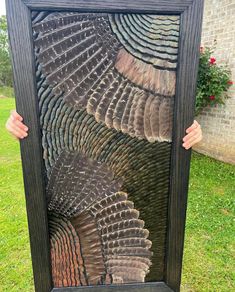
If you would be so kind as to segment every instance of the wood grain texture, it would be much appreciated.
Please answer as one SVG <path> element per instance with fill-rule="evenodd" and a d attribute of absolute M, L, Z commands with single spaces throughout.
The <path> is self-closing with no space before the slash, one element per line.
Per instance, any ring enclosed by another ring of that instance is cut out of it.
<path fill-rule="evenodd" d="M 195 0 L 190 8 L 181 15 L 181 24 L 180 43 L 179 65 L 177 75 L 176 93 L 173 132 L 173 141 L 171 157 L 170 191 L 169 196 L 168 219 L 168 236 L 166 249 L 167 249 L 165 281 L 174 291 L 180 291 L 180 283 L 182 267 L 182 263 L 184 240 L 186 213 L 188 187 L 191 151 L 185 149 L 181 146 L 185 131 L 192 123 L 194 114 L 195 104 L 196 85 L 198 66 L 200 41 L 202 24 L 203 6 L 204 0 Z"/>
<path fill-rule="evenodd" d="M 93 287 L 86 287 L 66 288 L 59 288 L 61 289 L 55 288 L 51 291 L 53 292 L 77 292 L 81 291 L 88 292 L 111 292 L 115 291 L 120 292 L 148 292 L 173 292 L 173 290 L 168 287 L 164 282 L 158 282 L 156 283 L 135 284 L 117 285 L 112 285 L 97 287 L 99 286 Z"/>
<path fill-rule="evenodd" d="M 122 12 L 148 12 L 153 13 L 155 12 L 180 13 L 184 11 L 192 4 L 193 0 L 149 0 L 145 1 L 139 0 L 131 1 L 121 0 L 116 2 L 111 0 L 60 0 L 56 1 L 52 0 L 23 0 L 28 7 L 32 9 L 39 9 L 56 10 L 66 9 L 72 11 L 78 10 L 83 11 L 99 11 Z"/>
<path fill-rule="evenodd" d="M 20 141 L 24 181 L 29 231 L 30 235 L 31 251 L 33 267 L 35 287 L 35 291 L 46 292 L 50 291 L 52 287 L 51 283 L 50 268 L 49 243 L 48 234 L 47 211 L 45 200 L 45 189 L 42 158 L 42 149 L 39 129 L 38 112 L 38 108 L 35 81 L 35 70 L 32 40 L 31 15 L 30 10 L 24 5 L 22 1 L 14 0 L 10 0 L 6 2 L 8 26 L 12 56 L 13 69 L 14 75 L 14 86 L 16 98 L 16 104 L 17 112 L 24 117 L 24 122 L 28 125 L 30 129 L 28 138 Z"/>

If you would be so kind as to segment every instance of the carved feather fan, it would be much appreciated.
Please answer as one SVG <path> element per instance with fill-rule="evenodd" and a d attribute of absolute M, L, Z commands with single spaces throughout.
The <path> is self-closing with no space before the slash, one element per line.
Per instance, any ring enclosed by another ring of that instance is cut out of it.
<path fill-rule="evenodd" d="M 42 71 L 48 82 L 53 88 L 53 93 L 58 95 L 63 94 L 63 98 L 66 103 L 78 109 L 86 109 L 87 113 L 94 115 L 97 122 L 104 123 L 107 127 L 112 128 L 140 139 L 146 139 L 150 142 L 159 141 L 170 141 L 172 132 L 173 100 L 175 89 L 179 28 L 179 16 L 141 15 L 133 14 L 52 13 L 33 26 L 35 37 L 35 46 L 38 59 L 42 67 Z"/>
<path fill-rule="evenodd" d="M 148 230 L 143 228 L 144 222 L 139 219 L 139 213 L 134 207 L 133 202 L 128 201 L 126 193 L 119 191 L 121 183 L 113 179 L 113 174 L 104 164 L 93 161 L 77 153 L 62 152 L 53 169 L 48 186 L 48 195 L 50 216 L 51 252 L 53 279 L 55 287 L 120 283 L 143 282 L 151 264 L 150 257 L 151 241 L 147 239 L 149 234 Z"/>

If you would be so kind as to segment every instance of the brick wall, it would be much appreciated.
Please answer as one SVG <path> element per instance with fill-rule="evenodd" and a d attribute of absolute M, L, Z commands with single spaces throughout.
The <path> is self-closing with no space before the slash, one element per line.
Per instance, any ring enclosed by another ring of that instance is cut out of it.
<path fill-rule="evenodd" d="M 203 153 L 220 160 L 235 164 L 235 86 L 233 85 L 229 93 L 232 98 L 227 100 L 225 106 L 219 106 L 212 108 L 207 108 L 196 118 L 201 125 L 203 130 L 203 140 L 194 149 L 199 152 Z M 202 41 L 202 46 L 213 46 L 215 39 L 217 43 L 214 57 L 216 57 L 218 64 L 228 64 L 228 65 L 232 72 L 232 81 L 235 82 L 235 0 L 205 0 L 204 18 L 203 22 Z"/>

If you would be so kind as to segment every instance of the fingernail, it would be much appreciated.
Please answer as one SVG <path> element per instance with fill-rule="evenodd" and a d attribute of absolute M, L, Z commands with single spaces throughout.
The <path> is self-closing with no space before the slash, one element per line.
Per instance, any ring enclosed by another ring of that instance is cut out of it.
<path fill-rule="evenodd" d="M 24 137 L 27 137 L 28 135 L 28 133 L 26 133 L 25 132 Z"/>
<path fill-rule="evenodd" d="M 23 128 L 26 130 L 24 131 L 28 131 L 28 127 Z"/>

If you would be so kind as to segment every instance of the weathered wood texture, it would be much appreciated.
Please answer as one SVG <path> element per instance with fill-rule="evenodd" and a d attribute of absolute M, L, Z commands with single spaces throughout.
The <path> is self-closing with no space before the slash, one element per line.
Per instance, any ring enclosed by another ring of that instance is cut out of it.
<path fill-rule="evenodd" d="M 186 10 L 193 2 L 193 0 L 163 0 L 159 1 L 155 0 L 141 1 L 142 0 L 129 1 L 121 0 L 116 2 L 108 0 L 60 0 L 56 1 L 52 0 L 23 0 L 26 5 L 32 9 L 36 9 L 59 10 L 66 9 L 71 11 L 75 10 L 86 11 L 93 11 L 126 12 L 148 12 L 152 13 L 156 12 L 175 13 L 180 13 Z"/>
<path fill-rule="evenodd" d="M 179 65 L 177 75 L 175 106 L 174 120 L 173 125 L 173 141 L 171 159 L 170 192 L 169 195 L 168 220 L 168 230 L 166 267 L 165 280 L 168 285 L 175 291 L 179 291 L 182 267 L 182 262 L 184 239 L 186 212 L 187 199 L 189 175 L 191 151 L 185 150 L 182 146 L 182 139 L 185 134 L 185 130 L 193 121 L 195 102 L 196 83 L 197 77 L 199 53 L 203 7 L 204 0 L 193 1 L 193 5 L 181 15 L 181 28 L 179 50 Z"/>
<path fill-rule="evenodd" d="M 159 282 L 157 283 L 136 284 L 116 285 L 111 285 L 99 287 L 88 287 L 68 288 L 55 288 L 51 291 L 54 292 L 77 292 L 81 291 L 92 292 L 110 292 L 114 291 L 131 292 L 173 292 L 173 290 L 168 287 L 164 282 Z"/>
<path fill-rule="evenodd" d="M 30 128 L 29 137 L 20 142 L 26 200 L 31 249 L 35 286 L 36 291 L 51 291 L 51 281 L 48 230 L 47 215 L 47 211 L 45 199 L 45 189 L 42 158 L 42 150 L 38 118 L 38 106 L 36 92 L 34 56 L 32 42 L 31 15 L 30 10 L 24 5 L 22 1 L 16 0 L 11 0 L 6 2 L 9 35 L 12 54 L 12 58 L 14 77 L 14 86 L 16 98 L 16 105 L 18 113 L 24 117 L 25 124 L 35 126 Z"/>

